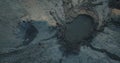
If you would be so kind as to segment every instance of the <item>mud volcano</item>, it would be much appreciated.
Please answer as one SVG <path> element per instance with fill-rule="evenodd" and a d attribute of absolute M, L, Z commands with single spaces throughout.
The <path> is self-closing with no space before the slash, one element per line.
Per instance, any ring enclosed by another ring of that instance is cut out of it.
<path fill-rule="evenodd" d="M 74 19 L 73 21 L 66 24 L 65 24 L 64 28 L 65 26 L 64 32 L 59 33 L 63 35 L 62 37 L 63 43 L 61 43 L 61 50 L 62 50 L 64 55 L 77 54 L 79 54 L 80 48 L 80 44 L 83 43 L 85 43 L 83 42 L 89 39 L 87 38 L 90 38 L 93 34 L 94 36 L 94 31 L 96 26 L 95 25 L 94 20 L 91 16 L 83 14 L 80 15 L 75 18 Z"/>
<path fill-rule="evenodd" d="M 94 20 L 91 16 L 85 15 L 80 15 L 76 17 L 71 23 L 67 24 L 66 25 L 66 29 L 64 33 L 65 37 L 64 35 L 64 39 L 70 42 L 77 42 L 81 41 L 81 40 L 86 38 L 90 36 L 91 35 L 91 31 L 92 33 L 94 29 Z"/>

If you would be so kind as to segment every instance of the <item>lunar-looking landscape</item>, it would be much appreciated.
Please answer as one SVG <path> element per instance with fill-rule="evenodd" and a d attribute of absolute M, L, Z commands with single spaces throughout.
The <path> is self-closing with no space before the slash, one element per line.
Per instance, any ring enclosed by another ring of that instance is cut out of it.
<path fill-rule="evenodd" d="M 120 0 L 0 0 L 0 63 L 120 63 Z"/>

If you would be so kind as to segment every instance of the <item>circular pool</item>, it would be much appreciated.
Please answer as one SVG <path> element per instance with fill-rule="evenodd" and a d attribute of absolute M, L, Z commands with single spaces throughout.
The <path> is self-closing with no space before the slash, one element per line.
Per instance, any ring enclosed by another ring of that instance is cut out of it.
<path fill-rule="evenodd" d="M 94 20 L 91 16 L 82 14 L 80 15 L 75 18 L 74 19 L 73 21 L 65 25 L 66 28 L 64 32 L 64 39 L 70 42 L 77 42 L 81 41 L 81 40 L 86 38 L 90 36 L 94 29 Z"/>

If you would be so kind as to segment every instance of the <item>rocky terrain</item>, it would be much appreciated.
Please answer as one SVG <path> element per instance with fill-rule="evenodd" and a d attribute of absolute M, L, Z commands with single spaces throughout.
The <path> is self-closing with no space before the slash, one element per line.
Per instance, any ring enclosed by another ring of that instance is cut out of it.
<path fill-rule="evenodd" d="M 119 40 L 120 34 L 120 4 L 119 6 L 120 1 L 118 0 L 0 0 L 0 63 L 120 63 L 120 38 Z"/>

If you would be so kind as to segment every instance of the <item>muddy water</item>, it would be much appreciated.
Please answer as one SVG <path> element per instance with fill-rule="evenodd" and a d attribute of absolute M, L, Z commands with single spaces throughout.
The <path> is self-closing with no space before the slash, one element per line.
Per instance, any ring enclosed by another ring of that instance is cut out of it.
<path fill-rule="evenodd" d="M 66 24 L 65 37 L 66 40 L 70 42 L 76 42 L 80 41 L 80 40 L 85 38 L 89 36 L 93 30 L 93 23 L 94 25 L 93 20 L 90 16 L 84 15 L 80 15 L 74 19 L 73 22 L 72 22 L 68 24 Z"/>

